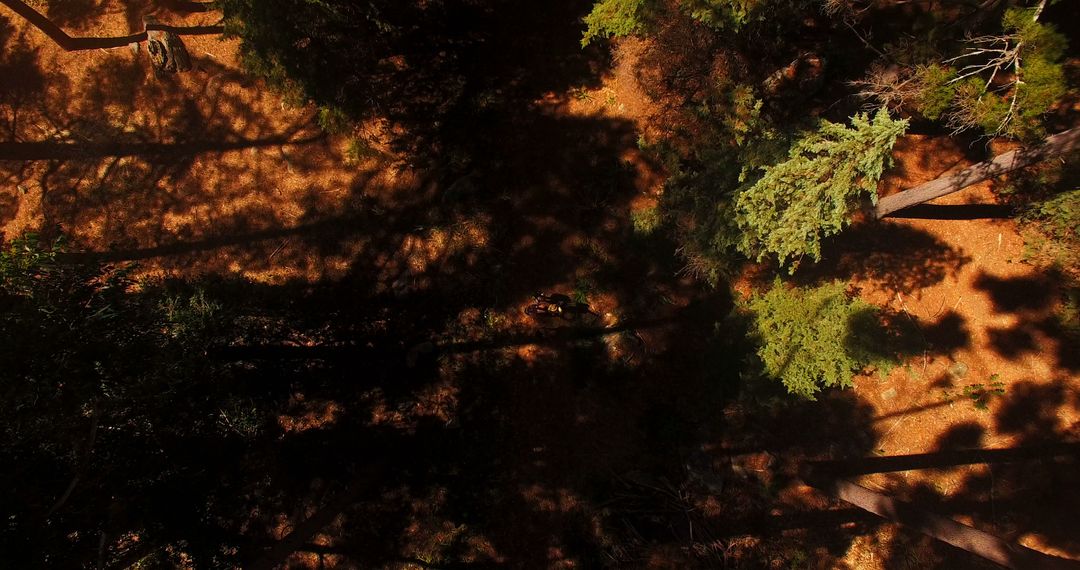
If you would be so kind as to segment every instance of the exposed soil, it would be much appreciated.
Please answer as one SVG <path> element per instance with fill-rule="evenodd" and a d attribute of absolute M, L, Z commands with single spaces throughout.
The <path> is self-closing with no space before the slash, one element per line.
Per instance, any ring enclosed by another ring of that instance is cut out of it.
<path fill-rule="evenodd" d="M 918 318 L 926 339 L 926 352 L 885 378 L 862 377 L 854 389 L 874 407 L 880 420 L 877 452 L 886 456 L 956 449 L 1020 447 L 1080 435 L 1080 347 L 1068 343 L 1055 326 L 1054 315 L 1061 301 L 1060 283 L 1052 273 L 1025 262 L 1025 246 L 1015 222 L 1009 219 L 899 219 L 873 231 L 887 234 L 869 242 L 878 243 L 893 232 L 914 237 L 890 248 L 890 256 L 867 255 L 855 262 L 865 265 L 854 281 L 868 301 Z M 1061 500 L 1055 491 L 1022 475 L 1024 467 L 978 465 L 867 476 L 866 485 L 891 492 L 903 488 L 932 508 L 947 508 L 952 498 L 977 487 L 979 499 L 966 513 L 955 512 L 959 520 L 1052 554 L 1074 558 L 1080 554 L 1080 530 L 1049 503 Z M 910 187 L 971 163 L 955 142 L 912 135 L 904 139 L 896 151 L 897 167 L 885 183 L 885 193 Z M 980 215 L 980 206 L 997 204 L 989 181 L 934 201 L 934 217 Z M 1005 500 L 995 506 L 994 493 L 999 497 L 1028 496 L 1028 500 Z M 902 282 L 884 275 L 885 271 L 902 274 Z M 1020 521 L 1040 521 L 1036 530 Z"/>
<path fill-rule="evenodd" d="M 278 344 L 318 360 L 285 384 L 273 458 L 259 469 L 285 481 L 273 497 L 237 499 L 249 514 L 229 527 L 250 542 L 244 561 L 300 567 L 354 567 L 381 555 L 409 565 L 451 556 L 479 564 L 563 568 L 615 565 L 664 568 L 704 559 L 721 565 L 764 547 L 769 566 L 801 559 L 808 568 L 968 567 L 980 561 L 827 499 L 797 479 L 799 461 L 1020 446 L 1080 437 L 1080 348 L 1066 345 L 1052 324 L 1060 287 L 1053 276 L 1025 262 L 1024 243 L 1013 220 L 988 218 L 971 204 L 995 204 L 989 182 L 941 199 L 932 219 L 900 219 L 853 228 L 808 278 L 849 278 L 865 300 L 919 322 L 924 351 L 888 373 L 860 376 L 853 389 L 810 403 L 733 402 L 718 379 L 735 370 L 713 328 L 731 306 L 728 299 L 681 276 L 673 243 L 634 233 L 631 213 L 654 206 L 665 174 L 637 148 L 638 133 L 650 133 L 649 117 L 664 112 L 635 86 L 635 44 L 627 41 L 604 76 L 567 76 L 557 90 L 517 94 L 520 112 L 490 132 L 489 164 L 440 171 L 412 169 L 376 143 L 367 156 L 348 156 L 348 140 L 319 131 L 311 107 L 294 107 L 239 70 L 237 41 L 208 36 L 184 38 L 196 66 L 191 73 L 155 78 L 143 51 L 64 53 L 14 15 L 0 9 L 0 219 L 5 237 L 59 227 L 73 238 L 73 258 L 136 261 L 146 277 L 221 278 L 252 284 L 318 310 Z M 1045 552 L 1080 559 L 1076 466 L 1045 460 L 1033 464 L 953 466 L 863 476 L 861 483 Z M 978 159 L 947 138 L 912 135 L 902 139 L 884 193 L 907 188 Z M 80 35 L 120 35 L 138 27 L 145 6 L 103 4 L 61 21 Z M 536 290 L 579 296 L 597 313 L 596 323 L 538 322 L 521 311 Z M 321 333 L 343 314 L 397 344 L 336 352 Z M 377 485 L 378 471 L 351 479 L 327 467 L 350 453 L 407 466 L 399 484 Z M 190 25 L 214 24 L 214 15 L 162 11 L 163 22 Z M 605 62 L 570 45 L 553 54 L 586 59 L 599 73 Z M 710 488 L 709 472 L 732 473 L 722 491 Z M 121 553 L 140 537 L 125 535 L 110 547 Z M 362 358 L 367 350 L 383 353 L 371 369 Z M 426 383 L 409 383 L 421 368 L 432 376 Z M 303 540 L 275 551 L 289 536 Z"/>

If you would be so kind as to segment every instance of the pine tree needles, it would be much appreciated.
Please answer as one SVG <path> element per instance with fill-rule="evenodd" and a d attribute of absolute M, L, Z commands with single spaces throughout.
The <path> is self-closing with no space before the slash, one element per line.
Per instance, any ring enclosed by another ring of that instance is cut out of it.
<path fill-rule="evenodd" d="M 851 127 L 823 120 L 818 129 L 802 136 L 791 148 L 788 159 L 765 169 L 762 178 L 738 195 L 735 206 L 737 223 L 742 232 L 739 250 L 759 261 L 773 256 L 793 272 L 804 255 L 819 261 L 822 238 L 838 233 L 850 223 L 850 217 L 865 193 L 875 202 L 877 184 L 886 166 L 891 164 L 890 152 L 898 137 L 904 133 L 908 124 L 906 120 L 893 120 L 883 108 L 872 119 L 863 113 L 853 117 Z"/>
<path fill-rule="evenodd" d="M 887 367 L 896 361 L 885 350 L 887 336 L 880 324 L 876 308 L 857 298 L 849 298 L 845 291 L 845 284 L 837 282 L 813 288 L 789 288 L 777 280 L 766 294 L 753 297 L 747 305 L 755 317 L 751 335 L 758 345 L 757 354 L 767 376 L 780 380 L 790 393 L 810 399 L 824 387 L 847 387 L 852 384 L 852 374 L 869 366 Z"/>

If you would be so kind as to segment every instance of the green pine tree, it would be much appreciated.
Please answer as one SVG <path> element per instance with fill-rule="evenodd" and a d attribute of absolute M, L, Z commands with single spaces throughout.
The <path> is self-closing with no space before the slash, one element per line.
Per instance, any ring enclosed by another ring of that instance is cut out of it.
<path fill-rule="evenodd" d="M 823 120 L 817 131 L 804 135 L 791 147 L 788 160 L 764 169 L 763 177 L 736 197 L 736 221 L 742 232 L 739 247 L 742 252 L 759 260 L 773 256 L 793 271 L 804 256 L 819 260 L 822 238 L 839 232 L 848 225 L 861 197 L 867 195 L 875 202 L 877 184 L 885 168 L 891 161 L 890 152 L 896 140 L 907 128 L 907 120 L 893 120 L 883 108 L 872 119 L 863 113 L 853 117 L 851 127 Z"/>
<path fill-rule="evenodd" d="M 853 374 L 868 367 L 886 369 L 898 362 L 889 347 L 888 334 L 880 322 L 877 309 L 864 301 L 847 296 L 845 283 L 835 282 L 812 288 L 790 288 L 777 280 L 765 294 L 754 296 L 747 305 L 754 317 L 749 336 L 758 344 L 757 355 L 766 376 L 781 381 L 791 394 L 811 399 L 825 387 L 850 387 Z"/>
<path fill-rule="evenodd" d="M 639 34 L 645 31 L 652 13 L 656 8 L 651 0 L 599 0 L 593 7 L 590 13 L 584 19 L 587 28 L 581 41 L 583 48 L 599 38 L 621 37 Z"/>

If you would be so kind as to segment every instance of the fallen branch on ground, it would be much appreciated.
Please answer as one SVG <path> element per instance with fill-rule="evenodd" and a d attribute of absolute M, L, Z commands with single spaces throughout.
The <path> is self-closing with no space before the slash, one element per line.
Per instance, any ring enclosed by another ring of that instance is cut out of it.
<path fill-rule="evenodd" d="M 1063 155 L 1080 148 L 1080 127 L 1076 127 L 1049 137 L 1037 147 L 1013 150 L 999 155 L 990 160 L 979 163 L 957 172 L 943 176 L 910 189 L 880 199 L 873 211 L 873 218 L 881 219 L 899 210 L 929 201 L 963 189 L 980 182 L 1050 158 Z"/>

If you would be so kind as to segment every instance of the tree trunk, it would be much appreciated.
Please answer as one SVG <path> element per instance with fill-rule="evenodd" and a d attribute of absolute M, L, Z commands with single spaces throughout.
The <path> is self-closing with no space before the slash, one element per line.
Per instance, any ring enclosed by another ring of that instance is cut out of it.
<path fill-rule="evenodd" d="M 961 524 L 949 518 L 920 510 L 905 502 L 899 501 L 846 480 L 838 480 L 832 483 L 816 485 L 840 499 L 884 518 L 904 525 L 963 550 L 1006 567 L 1019 570 L 1080 570 L 1080 562 L 1073 560 L 1052 556 L 1000 538 L 975 528 Z"/>
<path fill-rule="evenodd" d="M 147 40 L 147 31 L 156 31 L 169 32 L 179 35 L 206 35 L 221 34 L 224 30 L 223 26 L 207 26 L 177 27 L 158 24 L 146 24 L 146 31 L 126 36 L 108 37 L 77 38 L 69 35 L 45 16 L 20 0 L 0 0 L 0 3 L 24 18 L 41 31 L 66 51 L 78 51 L 94 49 L 106 49 L 126 46 L 130 44 Z"/>
<path fill-rule="evenodd" d="M 1080 126 L 1046 138 L 1043 143 L 1034 148 L 1013 150 L 999 155 L 990 160 L 976 164 L 958 172 L 944 176 L 879 200 L 873 212 L 874 219 L 881 219 L 899 210 L 937 198 L 963 189 L 974 184 L 1052 157 L 1063 155 L 1080 148 Z"/>
<path fill-rule="evenodd" d="M 158 72 L 180 72 L 190 70 L 192 66 L 188 52 L 179 36 L 173 32 L 154 30 L 149 27 L 160 23 L 152 16 L 146 16 L 143 20 L 147 35 L 147 47 L 152 64 Z"/>

